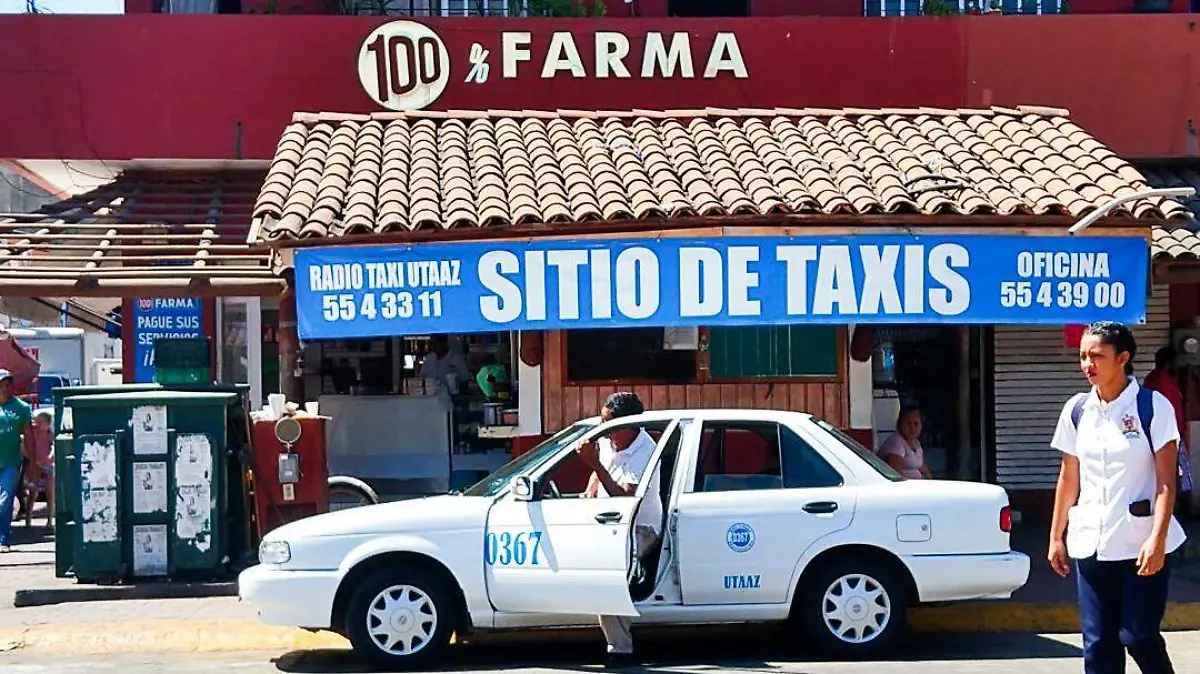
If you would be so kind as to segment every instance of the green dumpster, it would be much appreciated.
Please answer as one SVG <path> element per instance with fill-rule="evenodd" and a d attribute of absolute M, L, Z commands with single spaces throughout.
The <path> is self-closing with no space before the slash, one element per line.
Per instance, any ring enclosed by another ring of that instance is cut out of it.
<path fill-rule="evenodd" d="M 112 386 L 78 386 L 56 387 L 51 392 L 54 410 L 54 430 L 56 434 L 62 430 L 63 418 L 63 401 L 66 397 L 144 391 L 160 391 L 164 390 L 202 392 L 223 392 L 240 393 L 244 398 L 249 398 L 249 384 L 216 384 L 176 383 L 170 384 L 148 383 L 137 383 Z"/>
<path fill-rule="evenodd" d="M 69 396 L 61 401 L 72 417 L 72 428 L 56 437 L 56 455 L 62 490 L 65 540 L 55 547 L 67 554 L 57 567 L 69 566 L 78 580 L 87 582 L 123 580 L 132 577 L 181 577 L 220 574 L 229 560 L 227 539 L 229 490 L 226 456 L 230 407 L 239 403 L 237 392 L 143 390 L 130 392 Z"/>

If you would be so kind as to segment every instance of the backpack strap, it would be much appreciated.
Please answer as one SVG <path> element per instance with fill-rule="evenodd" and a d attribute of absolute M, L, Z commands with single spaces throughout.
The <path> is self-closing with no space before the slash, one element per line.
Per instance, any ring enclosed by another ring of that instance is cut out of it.
<path fill-rule="evenodd" d="M 1077 431 L 1080 422 L 1088 394 L 1077 395 L 1071 411 L 1071 418 L 1073 426 Z"/>
<path fill-rule="evenodd" d="M 1154 390 L 1142 387 L 1138 391 L 1136 400 L 1138 416 L 1142 427 L 1143 432 L 1151 449 L 1151 454 L 1155 453 L 1157 449 L 1154 445 L 1151 435 L 1151 431 L 1154 412 Z"/>

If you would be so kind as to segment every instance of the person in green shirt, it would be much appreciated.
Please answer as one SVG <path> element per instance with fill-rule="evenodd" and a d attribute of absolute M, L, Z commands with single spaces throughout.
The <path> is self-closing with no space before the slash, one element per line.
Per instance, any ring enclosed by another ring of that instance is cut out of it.
<path fill-rule="evenodd" d="M 13 395 L 14 377 L 8 370 L 0 369 L 0 553 L 7 553 L 11 551 L 10 542 L 14 505 L 21 480 L 23 452 L 22 434 L 31 432 L 32 414 L 31 406 Z"/>

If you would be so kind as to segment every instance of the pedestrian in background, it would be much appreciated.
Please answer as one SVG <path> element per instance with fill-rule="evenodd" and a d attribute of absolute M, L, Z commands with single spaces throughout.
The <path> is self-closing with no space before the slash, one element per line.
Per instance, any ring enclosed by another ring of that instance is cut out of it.
<path fill-rule="evenodd" d="M 20 489 L 22 473 L 23 447 L 22 437 L 31 431 L 32 410 L 29 404 L 13 396 L 14 376 L 7 370 L 0 369 L 0 553 L 7 553 L 11 551 L 10 543 L 14 506 Z"/>
<path fill-rule="evenodd" d="M 1063 453 L 1055 498 L 1048 553 L 1049 564 L 1063 578 L 1071 573 L 1068 558 L 1075 559 L 1085 674 L 1123 674 L 1126 649 L 1143 674 L 1174 674 L 1160 629 L 1167 603 L 1171 554 L 1185 542 L 1187 536 L 1173 514 L 1176 487 L 1178 431 L 1174 409 L 1162 394 L 1140 387 L 1132 374 L 1137 345 L 1129 328 L 1118 323 L 1102 322 L 1087 326 L 1080 343 L 1080 367 L 1092 388 L 1071 398 L 1064 406 L 1051 445 Z"/>
<path fill-rule="evenodd" d="M 908 479 L 931 479 L 931 474 L 926 465 L 920 438 L 923 426 L 923 414 L 917 405 L 904 405 L 897 416 L 896 432 L 890 435 L 880 448 L 878 454 L 895 470 Z"/>
<path fill-rule="evenodd" d="M 1180 435 L 1178 446 L 1179 476 L 1179 492 L 1185 496 L 1193 489 L 1183 395 L 1176 383 L 1171 369 L 1176 356 L 1174 349 L 1168 346 L 1159 349 L 1155 355 L 1155 368 L 1143 379 L 1142 386 L 1162 393 L 1174 408 L 1176 422 Z"/>
<path fill-rule="evenodd" d="M 31 526 L 33 510 L 38 494 L 44 492 L 46 496 L 46 528 L 52 527 L 54 512 L 53 424 L 51 413 L 46 410 L 40 410 L 34 417 L 31 430 L 24 436 L 25 457 L 26 456 L 24 481 L 25 485 L 23 511 L 26 527 Z"/>

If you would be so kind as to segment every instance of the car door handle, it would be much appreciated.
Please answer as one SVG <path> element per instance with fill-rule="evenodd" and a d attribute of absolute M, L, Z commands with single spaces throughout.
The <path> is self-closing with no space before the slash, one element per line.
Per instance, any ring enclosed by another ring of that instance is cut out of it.
<path fill-rule="evenodd" d="M 621 519 L 621 515 L 619 512 L 612 511 L 606 512 L 595 515 L 595 520 L 600 523 L 607 524 L 618 523 Z"/>
<path fill-rule="evenodd" d="M 821 502 L 811 502 L 802 507 L 805 512 L 815 514 L 826 514 L 835 512 L 838 508 L 837 502 L 827 501 Z"/>

